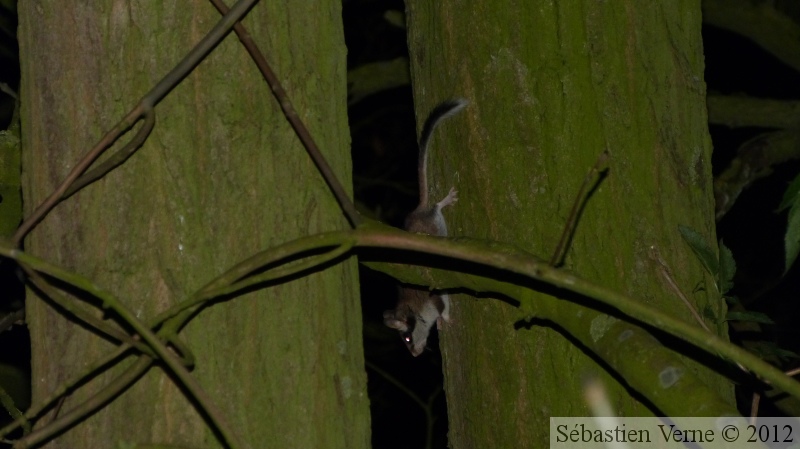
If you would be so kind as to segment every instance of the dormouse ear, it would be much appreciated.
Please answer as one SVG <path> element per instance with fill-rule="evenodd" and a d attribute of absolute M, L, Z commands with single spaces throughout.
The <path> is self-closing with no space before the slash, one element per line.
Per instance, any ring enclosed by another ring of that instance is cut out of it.
<path fill-rule="evenodd" d="M 399 330 L 400 332 L 404 332 L 408 330 L 408 325 L 405 321 L 401 321 L 396 318 L 393 315 L 389 317 L 384 316 L 383 323 L 388 327 Z"/>

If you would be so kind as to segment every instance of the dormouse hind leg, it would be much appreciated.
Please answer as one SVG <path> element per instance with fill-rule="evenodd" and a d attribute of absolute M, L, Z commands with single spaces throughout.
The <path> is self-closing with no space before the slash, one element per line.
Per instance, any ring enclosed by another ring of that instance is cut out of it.
<path fill-rule="evenodd" d="M 441 312 L 439 319 L 437 319 L 437 329 L 442 329 L 442 321 L 449 322 L 450 318 L 449 314 L 450 308 L 450 300 L 448 294 L 441 294 L 440 297 L 442 301 L 443 305 L 443 309 Z"/>
<path fill-rule="evenodd" d="M 446 206 L 453 204 L 458 200 L 457 196 L 457 192 L 453 186 L 446 197 L 436 204 L 437 208 L 440 209 Z"/>
<path fill-rule="evenodd" d="M 435 205 L 432 210 L 432 214 L 430 218 L 435 226 L 435 234 L 441 236 L 447 236 L 447 226 L 443 216 L 441 213 L 441 209 L 446 206 L 455 203 L 457 200 L 457 192 L 455 188 L 451 188 L 450 191 L 446 197 Z"/>

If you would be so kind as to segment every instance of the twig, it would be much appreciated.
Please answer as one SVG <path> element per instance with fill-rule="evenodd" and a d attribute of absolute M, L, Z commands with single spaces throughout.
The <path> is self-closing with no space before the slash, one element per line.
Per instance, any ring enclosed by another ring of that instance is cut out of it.
<path fill-rule="evenodd" d="M 245 28 L 241 23 L 237 23 L 233 26 L 235 32 L 258 67 L 273 93 L 287 119 L 328 185 L 352 227 L 358 227 L 362 220 L 353 203 L 319 149 L 310 133 L 296 112 L 286 92 L 264 56 Z M 228 8 L 221 0 L 210 0 L 221 14 L 227 14 Z"/>
<path fill-rule="evenodd" d="M 759 407 L 761 396 L 759 392 L 754 392 L 752 396 L 751 403 L 751 412 L 749 418 L 749 424 L 754 425 L 756 424 L 757 414 Z"/>
<path fill-rule="evenodd" d="M 793 101 L 758 98 L 740 95 L 731 95 L 709 94 L 706 99 L 709 123 L 722 125 L 732 128 L 752 127 L 786 129 L 795 129 L 800 121 L 800 101 Z"/>
<path fill-rule="evenodd" d="M 59 200 L 63 200 L 68 198 L 81 189 L 99 179 L 109 172 L 123 163 L 141 147 L 151 132 L 155 125 L 155 112 L 152 107 L 144 112 L 144 123 L 132 140 L 121 149 L 109 157 L 97 166 L 85 173 L 72 183 Z"/>
<path fill-rule="evenodd" d="M 80 307 L 74 305 L 59 291 L 53 287 L 34 270 L 26 264 L 20 262 L 20 267 L 24 270 L 29 279 L 35 287 L 51 298 L 51 300 L 68 312 L 81 320 L 92 328 L 119 342 L 123 342 L 135 347 L 139 351 L 152 356 L 154 355 L 150 348 L 140 342 L 136 341 L 120 329 L 113 328 L 104 321 L 97 318 L 87 311 Z"/>
<path fill-rule="evenodd" d="M 152 365 L 153 359 L 143 354 L 136 363 L 91 397 L 76 407 L 65 413 L 59 418 L 16 441 L 14 449 L 23 449 L 36 445 L 47 440 L 73 425 L 77 422 L 85 419 L 105 405 L 144 375 Z"/>
<path fill-rule="evenodd" d="M 140 145 L 152 129 L 154 123 L 153 108 L 189 73 L 196 67 L 258 0 L 239 0 L 234 6 L 184 58 L 142 98 L 138 104 L 82 158 L 65 179 L 31 215 L 25 219 L 13 237 L 13 244 L 19 247 L 24 238 L 61 200 L 77 191 L 70 188 L 98 157 L 137 122 L 144 117 L 146 122 L 131 142 L 114 155 L 98 169 L 88 173 L 81 183 L 82 187 L 99 178 L 126 160 Z"/>
<path fill-rule="evenodd" d="M 667 263 L 662 259 L 658 250 L 655 246 L 650 246 L 650 255 L 653 260 L 659 264 L 659 270 L 671 289 L 679 298 L 690 312 L 695 320 L 705 330 L 710 333 L 712 333 L 711 329 L 706 324 L 693 305 L 688 300 L 673 279 Z"/>
<path fill-rule="evenodd" d="M 209 53 L 227 33 L 230 29 L 258 0 L 240 0 L 173 70 L 168 73 L 148 94 L 144 96 L 137 106 L 94 147 L 76 166 L 56 190 L 23 223 L 15 234 L 13 241 L 15 246 L 19 246 L 24 238 L 36 224 L 40 222 L 59 202 L 120 165 L 138 149 L 154 127 L 155 119 L 153 107 Z M 154 349 L 180 379 L 205 411 L 225 439 L 230 448 L 240 446 L 217 409 L 213 406 L 205 393 L 188 374 L 175 357 L 168 353 L 165 346 L 131 314 L 117 304 L 116 311 L 127 320 L 133 320 L 130 324 L 137 328 Z M 128 144 L 98 167 L 82 176 L 81 175 L 104 151 L 144 116 L 145 124 Z M 60 425 L 70 425 L 86 413 L 79 408 L 56 421 L 59 425 L 47 425 L 20 445 L 24 446 L 59 431 Z M 88 402 L 89 409 L 96 410 L 104 403 L 100 397 L 94 395 L 93 402 Z M 187 350 L 184 355 L 190 354 Z"/>
<path fill-rule="evenodd" d="M 755 425 L 757 420 L 758 414 L 758 410 L 760 405 L 761 393 L 757 390 L 752 393 L 749 424 Z M 792 377 L 800 373 L 800 368 L 795 368 L 785 372 L 786 375 Z M 766 383 L 769 384 L 769 382 Z"/>
<path fill-rule="evenodd" d="M 332 246 L 332 250 L 296 262 L 292 256 L 297 247 L 290 245 L 276 251 L 266 252 L 238 264 L 202 288 L 188 299 L 179 303 L 160 315 L 150 324 L 150 328 L 157 328 L 171 318 L 176 317 L 158 332 L 159 337 L 166 339 L 178 348 L 185 357 L 189 357 L 191 353 L 185 348 L 179 345 L 179 341 L 175 336 L 176 331 L 185 325 L 196 309 L 212 299 L 225 294 L 229 294 L 255 284 L 292 276 L 314 267 L 325 264 L 340 257 L 351 249 L 350 245 Z M 75 287 L 89 291 L 100 299 L 106 294 L 100 291 L 94 291 L 90 281 L 64 272 L 56 267 L 9 247 L 0 244 L 0 254 L 21 260 L 21 265 L 26 266 L 30 265 Z M 24 415 L 27 420 L 36 416 L 50 404 L 68 392 L 72 386 L 84 381 L 86 376 L 100 374 L 95 372 L 130 349 L 130 344 L 124 344 L 85 373 L 67 383 L 42 405 L 31 409 Z M 247 277 L 250 273 L 263 266 L 275 263 L 284 259 L 284 264 L 276 266 L 273 270 L 255 276 Z M 58 420 L 59 426 L 68 426 L 84 415 L 69 413 Z M 89 400 L 83 405 L 77 409 L 96 411 L 97 407 L 105 405 L 103 401 Z M 21 424 L 24 420 L 18 420 L 0 430 L 0 436 L 7 434 Z M 108 386 L 118 393 L 120 384 L 114 383 Z M 183 363 L 190 364 L 191 360 Z"/>
<path fill-rule="evenodd" d="M 25 423 L 25 421 L 34 419 L 51 406 L 71 391 L 79 384 L 87 382 L 97 375 L 101 374 L 101 368 L 110 364 L 121 356 L 131 348 L 129 347 L 123 347 L 116 350 L 97 361 L 82 373 L 70 380 L 64 383 L 52 393 L 49 397 L 37 404 L 30 407 L 23 416 L 8 424 L 0 430 L 0 438 L 10 433 Z M 124 371 L 127 375 L 128 370 Z"/>
<path fill-rule="evenodd" d="M 704 0 L 702 4 L 703 21 L 708 24 L 728 30 L 746 37 L 750 39 L 784 63 L 800 72 L 800 26 L 790 15 L 785 13 L 772 2 L 741 0 Z"/>
<path fill-rule="evenodd" d="M 660 253 L 655 246 L 650 246 L 650 256 L 654 261 L 660 265 L 659 270 L 671 289 L 679 298 L 690 312 L 695 320 L 708 333 L 713 334 L 694 306 L 683 293 L 674 280 L 668 265 L 667 264 L 660 255 Z M 740 370 L 747 374 L 750 372 L 741 364 L 736 361 L 736 364 Z"/>
<path fill-rule="evenodd" d="M 18 248 L 25 236 L 59 203 L 70 186 L 108 147 L 137 122 L 142 115 L 147 114 L 148 106 L 141 103 L 130 112 L 87 153 L 70 172 L 65 180 L 39 205 L 31 215 L 26 218 L 17 230 L 13 237 L 13 242 Z M 142 131 L 147 131 L 144 126 L 133 140 L 137 140 Z"/>
<path fill-rule="evenodd" d="M 16 100 L 18 100 L 18 93 L 11 88 L 8 84 L 0 82 L 0 91 L 3 92 L 7 94 Z"/>
<path fill-rule="evenodd" d="M 228 424 L 223 414 L 196 380 L 190 374 L 174 354 L 170 352 L 161 340 L 125 306 L 112 295 L 101 289 L 89 280 L 61 269 L 17 250 L 3 251 L 3 255 L 14 259 L 22 264 L 26 264 L 59 280 L 89 293 L 102 301 L 102 307 L 111 309 L 123 320 L 137 332 L 177 378 L 206 415 L 231 449 L 244 448 Z"/>
<path fill-rule="evenodd" d="M 357 230 L 324 233 L 301 238 L 259 253 L 249 259 L 254 265 L 245 266 L 241 264 L 236 268 L 237 273 L 250 273 L 259 269 L 257 261 L 268 259 L 270 254 L 283 254 L 282 260 L 292 260 L 292 255 L 297 256 L 341 245 L 351 245 L 355 248 L 374 248 L 403 250 L 461 260 L 515 274 L 594 299 L 619 311 L 634 320 L 650 325 L 719 357 L 740 363 L 755 374 L 796 398 L 800 398 L 800 384 L 760 358 L 691 324 L 668 315 L 646 303 L 585 280 L 568 272 L 557 269 L 518 248 L 494 242 L 490 245 L 484 242 L 465 238 L 454 240 L 416 234 L 411 234 L 371 222 Z M 22 253 L 0 245 L 0 255 L 16 258 Z M 440 288 L 455 288 L 461 285 L 456 281 L 450 280 L 439 284 Z M 517 298 L 525 307 L 534 308 L 529 295 Z M 497 286 L 490 282 L 475 291 L 493 291 Z M 233 276 L 229 271 L 225 276 Z"/>
<path fill-rule="evenodd" d="M 25 309 L 24 308 L 12 311 L 0 318 L 0 333 L 4 332 L 11 329 L 14 324 L 21 322 L 25 319 Z"/>
<path fill-rule="evenodd" d="M 428 397 L 427 402 L 423 400 L 409 388 L 404 385 L 393 376 L 373 363 L 365 360 L 365 366 L 375 372 L 391 384 L 404 393 L 424 411 L 426 418 L 426 441 L 425 448 L 430 449 L 433 445 L 433 429 L 436 419 L 433 413 L 433 403 L 436 398 L 442 391 L 442 386 L 438 385 Z"/>
<path fill-rule="evenodd" d="M 172 319 L 181 315 L 191 316 L 194 310 L 213 299 L 222 296 L 231 294 L 251 286 L 294 276 L 313 267 L 317 267 L 336 259 L 349 252 L 352 248 L 351 242 L 344 242 L 325 253 L 309 257 L 284 267 L 279 265 L 263 273 L 253 276 L 247 276 L 252 272 L 286 258 L 286 253 L 292 253 L 297 247 L 284 245 L 279 246 L 273 251 L 262 252 L 236 265 L 210 282 L 185 300 L 180 302 L 157 316 L 154 321 L 159 324 L 163 323 L 175 332 L 186 324 L 186 318 Z"/>
<path fill-rule="evenodd" d="M 550 265 L 556 267 L 561 265 L 566 254 L 568 244 L 572 237 L 577 224 L 577 219 L 582 206 L 587 198 L 586 193 L 590 191 L 589 187 L 596 176 L 602 173 L 610 155 L 607 150 L 602 152 L 586 176 L 574 201 L 568 218 L 566 222 L 557 246 L 550 260 Z"/>
<path fill-rule="evenodd" d="M 355 248 L 399 249 L 461 260 L 515 274 L 594 299 L 617 310 L 632 319 L 652 326 L 721 358 L 740 363 L 752 372 L 794 397 L 800 399 L 800 384 L 755 355 L 691 324 L 668 315 L 642 301 L 588 281 L 566 271 L 558 269 L 515 247 L 494 242 L 490 245 L 478 240 L 463 238 L 455 240 L 402 232 L 389 227 L 371 223 L 367 228 L 363 226 L 356 231 L 326 234 L 328 238 L 335 241 L 343 241 L 347 235 L 356 240 Z M 437 287 L 442 289 L 457 288 L 463 286 L 455 281 L 438 283 Z M 528 308 L 534 307 L 529 296 L 515 298 Z M 486 285 L 484 290 L 471 285 L 472 289 L 480 292 L 491 291 L 494 286 Z M 318 245 L 324 242 L 318 235 L 314 237 Z"/>
<path fill-rule="evenodd" d="M 31 429 L 31 425 L 28 421 L 24 419 L 23 415 L 20 411 L 15 404 L 13 399 L 6 391 L 1 385 L 0 388 L 0 403 L 12 418 L 17 419 L 21 419 L 24 433 L 30 433 Z"/>
<path fill-rule="evenodd" d="M 247 275 L 260 267 L 283 260 L 292 262 L 297 246 L 289 245 L 270 252 L 264 252 L 235 266 L 183 301 L 164 312 L 148 324 L 151 329 L 158 328 L 171 318 L 176 317 L 160 329 L 157 335 L 167 340 L 181 352 L 185 359 L 184 364 L 191 365 L 194 359 L 189 350 L 181 344 L 174 334 L 194 315 L 196 310 L 207 302 L 223 294 L 228 294 L 256 283 L 248 281 L 266 282 L 284 277 L 292 277 L 310 268 L 328 263 L 350 250 L 350 245 L 333 246 L 331 251 L 313 256 L 305 260 L 293 262 L 287 266 L 277 266 L 272 270 L 247 279 Z M 0 430 L 0 437 L 9 433 L 21 425 L 25 419 L 33 419 L 51 404 L 69 392 L 75 385 L 86 382 L 86 377 L 100 375 L 100 370 L 132 348 L 129 344 L 124 344 L 82 373 L 64 384 L 53 394 L 39 405 L 28 410 L 22 419 L 16 420 Z M 93 412 L 107 402 L 89 400 L 80 406 L 80 410 Z M 59 421 L 61 426 L 68 426 L 85 416 L 78 414 L 69 414 L 71 421 Z M 14 249 L 0 244 L 0 254 L 10 254 Z M 106 386 L 119 394 L 122 384 L 113 383 Z M 33 264 L 50 272 L 48 265 L 43 260 L 41 264 Z M 74 286 L 81 289 L 80 284 Z"/>

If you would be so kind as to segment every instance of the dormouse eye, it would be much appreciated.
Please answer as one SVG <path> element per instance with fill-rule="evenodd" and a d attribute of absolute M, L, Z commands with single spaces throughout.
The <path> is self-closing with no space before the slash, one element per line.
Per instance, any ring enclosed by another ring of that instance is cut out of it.
<path fill-rule="evenodd" d="M 405 343 L 410 344 L 412 343 L 412 334 L 407 332 L 402 335 L 402 337 Z"/>

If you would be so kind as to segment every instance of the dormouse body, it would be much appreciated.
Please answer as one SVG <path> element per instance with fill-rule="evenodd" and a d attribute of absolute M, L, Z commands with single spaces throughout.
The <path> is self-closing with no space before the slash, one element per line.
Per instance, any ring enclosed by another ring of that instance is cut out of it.
<path fill-rule="evenodd" d="M 402 287 L 396 308 L 384 312 L 384 322 L 388 327 L 398 330 L 403 340 L 411 353 L 415 357 L 422 353 L 426 346 L 428 336 L 432 327 L 440 317 L 445 321 L 449 320 L 449 299 L 447 295 L 438 295 L 427 290 Z M 427 178 L 427 156 L 429 143 L 435 129 L 441 121 L 456 114 L 467 105 L 467 100 L 455 99 L 443 102 L 434 108 L 424 123 L 420 137 L 418 167 L 420 202 L 416 209 L 407 216 L 405 222 L 405 230 L 412 232 L 441 236 L 447 236 L 446 223 L 441 212 L 442 208 L 457 202 L 457 192 L 453 187 L 444 199 L 434 204 L 430 205 Z"/>

